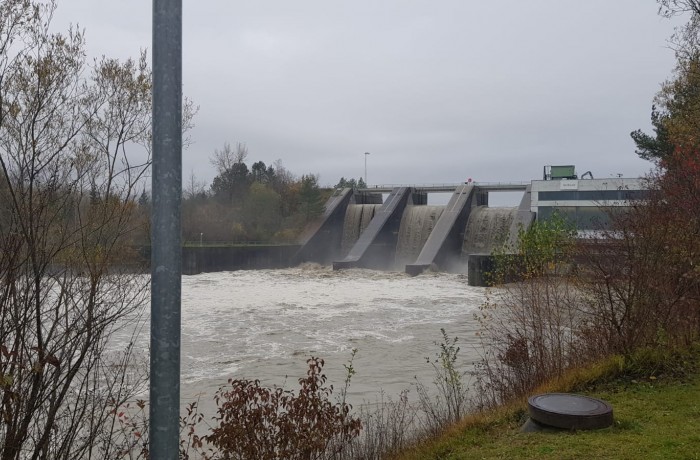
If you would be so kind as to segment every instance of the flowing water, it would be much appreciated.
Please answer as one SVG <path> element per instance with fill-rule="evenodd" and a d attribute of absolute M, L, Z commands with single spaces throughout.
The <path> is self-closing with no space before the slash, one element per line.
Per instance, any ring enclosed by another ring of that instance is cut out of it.
<path fill-rule="evenodd" d="M 347 254 L 359 238 L 360 235 L 367 227 L 377 211 L 381 208 L 382 204 L 360 204 L 358 205 L 352 204 L 347 207 L 344 223 L 341 247 L 342 254 Z"/>
<path fill-rule="evenodd" d="M 441 340 L 440 328 L 444 328 L 451 337 L 458 336 L 462 365 L 467 366 L 478 358 L 477 325 L 473 315 L 484 300 L 485 289 L 467 286 L 466 276 L 443 273 L 428 273 L 414 278 L 401 273 L 355 269 L 339 271 L 315 265 L 306 265 L 298 268 L 209 273 L 182 277 L 182 400 L 185 404 L 201 396 L 202 401 L 210 401 L 215 391 L 230 378 L 260 379 L 266 385 L 284 385 L 296 389 L 298 378 L 305 375 L 307 358 L 312 355 L 326 359 L 325 371 L 335 388 L 342 386 L 347 362 L 354 348 L 358 349 L 354 364 L 355 371 L 348 397 L 354 403 L 377 400 L 381 389 L 388 395 L 395 395 L 412 384 L 415 376 L 428 385 L 432 382 L 433 372 L 425 357 L 434 357 L 439 350 L 435 343 Z"/>
<path fill-rule="evenodd" d="M 462 254 L 491 254 L 495 249 L 506 241 L 509 235 L 512 224 L 517 213 L 517 208 L 490 208 L 483 206 L 479 206 L 472 210 L 467 223 L 464 241 L 462 249 Z"/>
<path fill-rule="evenodd" d="M 423 247 L 444 209 L 444 206 L 435 206 L 422 205 L 418 206 L 407 206 L 403 214 L 399 231 L 396 252 L 396 267 L 403 267 L 407 264 L 413 263 L 418 257 Z"/>

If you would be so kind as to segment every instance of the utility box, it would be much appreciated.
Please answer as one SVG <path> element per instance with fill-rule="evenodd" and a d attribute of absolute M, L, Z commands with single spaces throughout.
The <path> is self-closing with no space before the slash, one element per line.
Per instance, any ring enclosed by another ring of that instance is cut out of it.
<path fill-rule="evenodd" d="M 543 177 L 544 180 L 576 179 L 578 178 L 575 172 L 575 165 L 548 165 L 544 166 Z"/>

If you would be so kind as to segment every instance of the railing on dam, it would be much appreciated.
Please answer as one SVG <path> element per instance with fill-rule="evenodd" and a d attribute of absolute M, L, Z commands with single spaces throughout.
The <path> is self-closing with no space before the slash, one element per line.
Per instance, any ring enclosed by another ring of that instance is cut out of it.
<path fill-rule="evenodd" d="M 296 242 L 282 242 L 260 241 L 228 240 L 224 241 L 194 240 L 187 240 L 182 243 L 183 247 L 247 247 L 274 246 L 294 246 L 299 244 Z"/>
<path fill-rule="evenodd" d="M 357 190 L 360 192 L 369 192 L 390 193 L 394 188 L 401 187 L 406 187 L 411 188 L 419 192 L 450 193 L 454 192 L 460 185 L 464 185 L 466 183 L 453 184 L 455 183 L 445 183 L 441 184 L 384 184 L 365 187 Z M 521 182 L 473 182 L 467 183 L 478 189 L 489 191 L 524 191 L 530 183 L 528 180 Z"/>

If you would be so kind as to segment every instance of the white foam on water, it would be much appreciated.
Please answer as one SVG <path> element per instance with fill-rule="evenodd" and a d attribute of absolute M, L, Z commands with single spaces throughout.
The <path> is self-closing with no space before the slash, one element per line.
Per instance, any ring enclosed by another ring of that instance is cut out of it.
<path fill-rule="evenodd" d="M 231 378 L 257 378 L 269 384 L 282 384 L 288 375 L 293 381 L 305 374 L 307 358 L 312 355 L 325 358 L 329 379 L 338 378 L 337 384 L 342 383 L 343 367 L 355 347 L 358 351 L 354 365 L 357 371 L 351 391 L 355 396 L 370 399 L 372 392 L 396 390 L 410 386 L 415 375 L 422 376 L 429 382 L 432 370 L 424 358 L 435 354 L 437 347 L 432 343 L 441 339 L 440 328 L 444 327 L 451 336 L 459 335 L 463 344 L 473 342 L 476 324 L 472 314 L 484 300 L 484 289 L 467 286 L 466 276 L 432 272 L 415 278 L 399 273 L 355 269 L 341 271 L 310 265 L 301 268 L 211 273 L 184 277 L 182 291 L 183 332 L 182 349 L 183 400 L 193 389 L 214 388 Z M 466 346 L 462 353 L 470 353 Z"/>
<path fill-rule="evenodd" d="M 477 355 L 473 347 L 477 346 L 475 312 L 485 300 L 485 289 L 467 286 L 466 276 L 442 273 L 426 273 L 415 278 L 402 273 L 355 269 L 338 271 L 310 264 L 300 268 L 209 273 L 182 277 L 182 341 L 181 346 L 182 400 L 185 404 L 201 396 L 202 401 L 210 400 L 216 390 L 230 378 L 260 379 L 264 384 L 295 388 L 297 379 L 306 375 L 306 360 L 312 355 L 326 360 L 325 372 L 336 389 L 343 384 L 347 362 L 353 349 L 357 349 L 349 398 L 355 401 L 374 400 L 382 389 L 388 395 L 395 395 L 415 381 L 414 376 L 429 384 L 433 379 L 432 367 L 426 363 L 426 357 L 434 357 L 439 350 L 435 343 L 441 340 L 440 328 L 445 328 L 450 337 L 458 336 L 464 363 L 475 361 Z M 148 350 L 148 324 L 139 338 L 141 349 Z M 123 343 L 127 337 L 115 337 L 115 343 Z"/>

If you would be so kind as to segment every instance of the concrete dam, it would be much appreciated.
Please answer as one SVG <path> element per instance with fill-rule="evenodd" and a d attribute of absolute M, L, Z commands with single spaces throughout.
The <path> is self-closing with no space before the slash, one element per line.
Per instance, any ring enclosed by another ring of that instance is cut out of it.
<path fill-rule="evenodd" d="M 496 186 L 464 184 L 450 187 L 396 187 L 389 189 L 337 189 L 326 204 L 324 214 L 302 237 L 301 246 L 293 258 L 293 263 L 314 262 L 326 265 L 332 264 L 334 270 L 349 268 L 364 268 L 401 271 L 416 275 L 427 269 L 460 273 L 466 273 L 470 256 L 487 255 L 504 243 L 515 243 L 519 228 L 530 226 L 536 213 L 531 212 L 530 185 L 504 185 Z M 488 208 L 488 193 L 501 190 L 522 190 L 523 196 L 517 208 Z M 427 205 L 427 194 L 434 191 L 453 193 L 446 206 Z"/>

